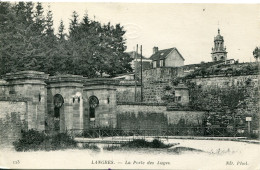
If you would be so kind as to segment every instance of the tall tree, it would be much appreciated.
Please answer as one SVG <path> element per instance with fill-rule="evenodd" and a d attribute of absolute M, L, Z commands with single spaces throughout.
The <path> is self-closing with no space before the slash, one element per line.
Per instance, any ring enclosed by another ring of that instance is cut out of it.
<path fill-rule="evenodd" d="M 79 16 L 76 11 L 73 11 L 72 18 L 71 20 L 70 18 L 69 33 L 71 37 L 73 37 L 77 35 L 78 33 L 79 22 L 78 19 Z"/>
<path fill-rule="evenodd" d="M 45 46 L 42 47 L 46 48 L 44 51 L 44 66 L 42 70 L 52 75 L 54 74 L 56 69 L 54 65 L 55 65 L 54 63 L 58 55 L 57 51 L 57 47 L 58 43 L 56 35 L 54 34 L 53 21 L 53 15 L 49 5 L 48 9 L 45 22 L 45 29 L 44 33 L 45 35 L 43 41 Z"/>
<path fill-rule="evenodd" d="M 58 31 L 58 35 L 57 36 L 60 41 L 65 40 L 65 35 L 64 30 L 65 32 L 65 27 L 63 21 L 64 20 L 61 20 L 59 26 Z"/>
<path fill-rule="evenodd" d="M 53 20 L 53 15 L 51 9 L 50 11 L 50 6 L 48 6 L 49 9 L 48 10 L 46 18 L 46 25 L 45 34 L 49 36 L 53 36 L 54 35 Z"/>
<path fill-rule="evenodd" d="M 34 27 L 35 25 L 34 29 L 35 33 L 39 33 L 37 34 L 43 33 L 43 32 L 45 29 L 45 19 L 43 14 L 44 12 L 42 5 L 39 1 L 38 3 L 37 1 L 36 10 L 34 13 L 34 18 L 35 22 Z"/>
<path fill-rule="evenodd" d="M 256 60 L 257 62 L 258 60 L 258 59 L 260 56 L 259 57 L 260 53 L 260 48 L 256 47 L 254 51 L 253 50 L 253 55 Z"/>
<path fill-rule="evenodd" d="M 16 42 L 13 42 L 14 37 L 13 36 L 15 33 L 16 26 L 15 25 L 16 21 L 15 12 L 9 2 L 0 2 L 0 54 L 1 66 L 0 70 L 2 75 L 8 72 L 11 72 L 15 67 L 14 63 L 15 61 L 12 54 L 13 52 L 13 47 L 15 47 Z"/>
<path fill-rule="evenodd" d="M 123 37 L 125 32 L 119 24 L 114 26 L 109 23 L 102 26 L 100 22 L 90 19 L 87 14 L 84 15 L 83 20 L 79 23 L 79 16 L 74 10 L 69 27 L 69 36 L 65 37 L 63 20 L 61 21 L 57 36 L 54 33 L 52 11 L 48 9 L 46 19 L 43 14 L 44 10 L 41 3 L 37 3 L 35 9 L 33 3 L 29 2 L 20 2 L 13 5 L 9 3 L 0 3 L 0 28 L 0 57 L 2 65 L 1 70 L 1 74 L 8 72 L 23 70 L 30 70 L 43 71 L 50 74 L 77 74 L 89 77 L 94 77 L 101 76 L 105 73 L 112 76 L 116 74 L 131 71 L 129 63 L 131 59 L 125 52 L 125 40 Z"/>

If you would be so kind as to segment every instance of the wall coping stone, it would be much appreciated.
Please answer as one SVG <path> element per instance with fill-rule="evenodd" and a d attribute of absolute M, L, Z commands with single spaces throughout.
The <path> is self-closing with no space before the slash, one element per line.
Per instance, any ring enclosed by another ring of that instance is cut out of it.
<path fill-rule="evenodd" d="M 31 71 L 19 71 L 21 72 L 12 73 L 8 73 L 2 78 L 7 81 L 12 80 L 27 79 L 32 79 L 47 80 L 49 76 L 50 75 L 43 73 L 45 72 Z"/>
<path fill-rule="evenodd" d="M 1 95 L 0 100 L 0 101 L 4 101 L 19 102 L 23 102 L 32 101 L 32 98 L 24 97 L 10 96 L 6 97 L 8 96 L 2 97 Z"/>
<path fill-rule="evenodd" d="M 49 77 L 49 79 L 47 81 L 48 84 L 55 83 L 71 82 L 82 83 L 84 78 L 83 76 L 78 75 L 74 75 L 66 74 L 68 75 L 63 75 L 53 76 Z"/>
<path fill-rule="evenodd" d="M 136 81 L 136 85 L 135 82 L 135 80 L 122 80 L 116 85 L 119 86 L 136 86 L 134 85 L 139 86 L 141 86 L 141 82 L 140 81 Z"/>
<path fill-rule="evenodd" d="M 117 102 L 117 105 L 137 105 L 141 106 L 139 105 L 144 106 L 167 106 L 167 104 L 163 103 L 151 103 L 137 102 Z"/>
<path fill-rule="evenodd" d="M 88 86 L 99 85 L 117 85 L 119 84 L 119 80 L 108 78 L 95 78 L 93 79 L 84 79 L 84 86 Z"/>
<path fill-rule="evenodd" d="M 250 76 L 258 76 L 259 78 L 260 75 L 259 74 L 255 74 L 241 75 L 228 75 L 223 74 L 219 75 L 210 75 L 202 77 L 203 76 L 196 76 L 192 78 L 186 78 L 190 80 L 191 79 L 200 79 L 213 78 L 226 77 L 226 78 L 235 77 Z"/>
<path fill-rule="evenodd" d="M 168 107 L 167 106 L 166 111 L 198 111 L 205 112 L 208 110 L 198 110 L 192 109 L 188 107 L 178 107 L 174 108 L 172 107 Z"/>
<path fill-rule="evenodd" d="M 112 87 L 95 87 L 97 88 L 93 87 L 88 87 L 90 88 L 86 87 L 82 90 L 85 91 L 98 90 L 116 90 L 116 88 Z"/>

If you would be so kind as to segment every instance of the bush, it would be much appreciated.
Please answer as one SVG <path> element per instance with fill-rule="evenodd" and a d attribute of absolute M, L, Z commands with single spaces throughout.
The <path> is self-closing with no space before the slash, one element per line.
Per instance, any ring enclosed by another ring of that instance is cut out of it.
<path fill-rule="evenodd" d="M 60 133 L 56 135 L 51 138 L 51 144 L 54 148 L 56 151 L 56 149 L 60 149 L 71 148 L 76 147 L 76 141 L 74 141 L 74 139 L 66 133 Z"/>
<path fill-rule="evenodd" d="M 35 150 L 33 151 L 40 150 L 53 150 L 69 148 L 76 147 L 76 143 L 73 139 L 72 137 L 65 133 L 61 133 L 53 136 L 47 136 L 45 133 L 36 131 L 32 129 L 28 131 L 22 131 L 22 135 L 20 140 L 13 142 L 14 147 L 16 151 L 22 151 Z"/>
<path fill-rule="evenodd" d="M 20 140 L 13 142 L 13 144 L 15 148 L 16 151 L 20 151 L 35 150 L 39 150 L 41 148 L 40 146 L 43 142 L 45 140 L 48 138 L 44 133 L 36 131 L 32 129 L 28 131 L 22 131 L 22 135 Z"/>
<path fill-rule="evenodd" d="M 259 134 L 253 133 L 250 134 L 250 139 L 259 139 Z"/>
<path fill-rule="evenodd" d="M 83 148 L 86 149 L 99 150 L 100 149 L 97 145 L 93 144 L 91 144 L 85 143 L 87 144 L 83 144 Z"/>
<path fill-rule="evenodd" d="M 103 148 L 106 150 L 111 151 L 120 149 L 120 146 L 116 145 L 109 146 L 108 144 L 108 146 Z"/>
<path fill-rule="evenodd" d="M 134 140 L 129 142 L 122 145 L 122 147 L 137 148 L 168 148 L 172 146 L 173 145 L 167 145 L 157 139 L 155 139 L 151 142 L 149 142 L 143 139 L 136 139 Z"/>

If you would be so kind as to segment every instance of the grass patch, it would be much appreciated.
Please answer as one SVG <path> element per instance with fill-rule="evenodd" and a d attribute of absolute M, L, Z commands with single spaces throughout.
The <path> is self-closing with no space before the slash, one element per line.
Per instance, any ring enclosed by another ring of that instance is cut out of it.
<path fill-rule="evenodd" d="M 168 148 L 174 145 L 171 144 L 165 144 L 159 140 L 157 139 L 155 139 L 151 142 L 147 141 L 143 139 L 136 139 L 134 140 L 124 144 L 122 144 L 122 147 L 135 148 Z"/>
<path fill-rule="evenodd" d="M 167 150 L 169 151 L 167 152 L 173 152 L 179 154 L 183 152 L 188 152 L 186 151 L 195 152 L 205 152 L 203 150 L 191 148 L 189 147 L 176 147 L 172 149 Z"/>
<path fill-rule="evenodd" d="M 99 150 L 101 149 L 96 145 L 94 144 L 90 144 L 86 143 L 82 145 L 84 146 L 81 148 L 86 149 Z"/>
<path fill-rule="evenodd" d="M 105 147 L 104 148 L 104 149 L 110 151 L 117 150 L 121 149 L 121 146 L 117 145 L 109 145 Z"/>
<path fill-rule="evenodd" d="M 32 129 L 28 131 L 23 131 L 20 139 L 14 142 L 13 143 L 14 147 L 16 151 L 27 151 L 31 150 L 35 151 L 40 150 L 44 150 L 48 151 L 53 150 L 58 150 L 71 148 L 75 148 L 76 146 L 76 142 L 72 137 L 65 133 L 61 133 L 51 136 L 49 136 L 42 132 L 39 132 L 35 130 Z"/>

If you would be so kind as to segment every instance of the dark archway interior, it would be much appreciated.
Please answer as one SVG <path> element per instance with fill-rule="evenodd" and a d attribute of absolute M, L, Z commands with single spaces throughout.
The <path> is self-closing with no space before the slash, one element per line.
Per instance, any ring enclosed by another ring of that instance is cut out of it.
<path fill-rule="evenodd" d="M 99 101 L 97 97 L 95 96 L 90 96 L 89 101 L 89 107 L 90 105 L 89 109 L 90 113 L 90 118 L 95 118 L 95 110 L 97 106 L 98 108 L 99 102 Z"/>
<path fill-rule="evenodd" d="M 61 130 L 60 129 L 60 124 L 61 108 L 63 105 L 64 101 L 63 97 L 59 94 L 56 94 L 54 97 L 53 102 L 54 100 L 54 129 L 57 131 Z"/>

